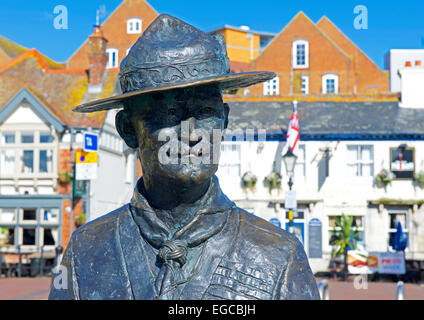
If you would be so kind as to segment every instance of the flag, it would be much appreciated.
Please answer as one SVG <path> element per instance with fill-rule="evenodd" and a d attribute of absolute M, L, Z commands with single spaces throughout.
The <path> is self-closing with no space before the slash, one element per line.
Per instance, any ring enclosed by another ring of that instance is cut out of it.
<path fill-rule="evenodd" d="M 297 101 L 293 101 L 293 110 L 288 127 L 287 131 L 286 140 L 287 141 L 285 146 L 284 146 L 282 154 L 285 155 L 289 149 L 290 148 L 293 154 L 297 156 L 298 156 L 298 143 L 300 138 L 299 121 L 297 110 Z"/>

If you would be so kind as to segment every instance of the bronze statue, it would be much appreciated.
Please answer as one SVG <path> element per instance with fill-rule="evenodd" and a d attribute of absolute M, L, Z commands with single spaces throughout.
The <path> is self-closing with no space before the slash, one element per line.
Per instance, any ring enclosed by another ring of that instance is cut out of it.
<path fill-rule="evenodd" d="M 222 90 L 244 87 L 274 78 L 275 74 L 271 72 L 230 73 L 224 38 L 219 35 L 209 35 L 169 15 L 160 15 L 137 41 L 120 67 L 119 80 L 123 94 L 76 107 L 77 112 L 90 112 L 115 108 L 123 108 L 116 116 L 116 128 L 129 147 L 137 149 L 144 175 L 138 182 L 130 203 L 75 230 L 61 263 L 68 271 L 67 289 L 52 288 L 49 299 L 289 299 L 320 299 L 316 284 L 302 245 L 294 236 L 239 208 L 222 193 L 215 173 L 218 167 L 216 152 L 210 150 L 220 150 L 221 139 L 211 139 L 227 127 L 229 108 L 222 100 Z M 198 147 L 201 143 L 210 147 L 209 151 Z M 170 139 L 163 139 L 164 132 Z"/>

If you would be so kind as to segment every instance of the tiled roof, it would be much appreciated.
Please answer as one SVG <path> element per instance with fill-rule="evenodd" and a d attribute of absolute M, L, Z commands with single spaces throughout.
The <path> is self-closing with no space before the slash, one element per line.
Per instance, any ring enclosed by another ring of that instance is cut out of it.
<path fill-rule="evenodd" d="M 300 102 L 298 106 L 301 140 L 334 140 L 347 140 L 351 139 L 355 140 L 366 139 L 374 140 L 419 139 L 424 139 L 424 110 L 400 108 L 397 102 Z M 280 139 L 284 138 L 292 111 L 292 101 L 265 101 L 245 102 L 230 102 L 229 129 L 266 129 L 269 136 Z"/>
<path fill-rule="evenodd" d="M 19 55 L 28 50 L 28 49 L 12 41 L 1 35 L 0 36 L 0 48 L 10 59 L 15 57 Z"/>
<path fill-rule="evenodd" d="M 4 107 L 14 96 L 21 89 L 25 87 L 47 108 L 61 121 L 69 126 L 76 127 L 90 127 L 97 128 L 102 126 L 105 114 L 104 112 L 88 114 L 76 113 L 71 109 L 82 102 L 84 97 L 87 93 L 88 83 L 88 78 L 86 70 L 53 70 L 48 68 L 33 51 L 32 54 L 21 55 L 19 61 L 15 61 L 14 64 L 0 70 L 0 108 Z M 109 88 L 112 80 L 105 79 L 105 90 L 108 94 L 114 90 Z"/>
<path fill-rule="evenodd" d="M 11 60 L 25 53 L 34 52 L 39 55 L 39 57 L 43 62 L 49 69 L 62 69 L 66 66 L 62 63 L 58 63 L 54 61 L 46 56 L 40 53 L 34 49 L 29 49 L 12 41 L 1 35 L 0 36 L 0 50 Z"/>

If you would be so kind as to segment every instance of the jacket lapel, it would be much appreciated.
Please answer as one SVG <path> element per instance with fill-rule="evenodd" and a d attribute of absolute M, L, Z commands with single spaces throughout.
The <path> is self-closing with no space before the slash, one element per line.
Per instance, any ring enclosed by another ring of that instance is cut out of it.
<path fill-rule="evenodd" d="M 146 252 L 144 246 L 144 240 L 141 236 L 138 227 L 134 221 L 131 214 L 130 207 L 128 207 L 127 214 L 123 216 L 120 226 L 119 234 L 122 251 L 126 265 L 127 275 L 129 279 L 134 300 L 152 300 L 157 296 L 154 285 L 154 277 L 150 270 Z"/>

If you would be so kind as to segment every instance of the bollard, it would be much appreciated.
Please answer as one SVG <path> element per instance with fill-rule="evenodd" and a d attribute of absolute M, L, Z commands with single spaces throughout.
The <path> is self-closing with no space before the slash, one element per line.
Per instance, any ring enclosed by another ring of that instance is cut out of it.
<path fill-rule="evenodd" d="M 397 300 L 404 300 L 404 283 L 403 281 L 399 281 L 397 284 L 397 288 L 396 292 Z"/>
<path fill-rule="evenodd" d="M 329 291 L 328 282 L 327 280 L 323 280 L 319 282 L 318 287 L 318 288 L 320 295 L 321 300 L 330 300 L 330 296 Z"/>

